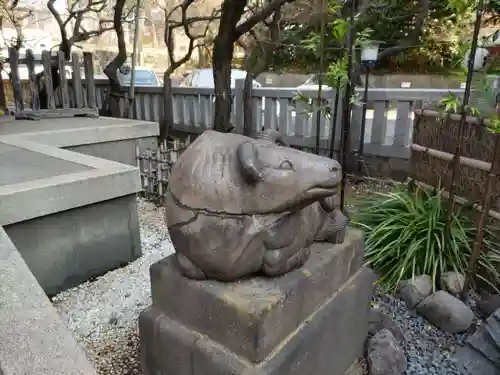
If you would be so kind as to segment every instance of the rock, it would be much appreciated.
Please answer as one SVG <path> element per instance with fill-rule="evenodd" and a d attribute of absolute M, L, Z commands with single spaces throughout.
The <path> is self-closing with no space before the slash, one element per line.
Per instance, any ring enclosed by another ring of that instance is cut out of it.
<path fill-rule="evenodd" d="M 497 310 L 477 329 L 475 333 L 470 336 L 466 340 L 469 346 L 476 350 L 477 352 L 481 353 L 483 357 L 489 360 L 492 364 L 498 368 L 500 368 L 500 311 Z"/>
<path fill-rule="evenodd" d="M 403 350 L 399 345 L 397 341 L 388 329 L 383 329 L 370 339 L 368 343 L 368 353 L 367 357 L 369 370 L 371 375 L 402 375 L 406 370 L 407 364 L 407 360 Z"/>
<path fill-rule="evenodd" d="M 431 277 L 427 275 L 422 275 L 411 279 L 401 282 L 398 289 L 398 294 L 399 298 L 406 302 L 409 308 L 413 308 L 417 305 L 432 293 L 433 286 Z"/>
<path fill-rule="evenodd" d="M 485 318 L 489 317 L 492 313 L 499 309 L 500 309 L 500 294 L 491 295 L 487 294 L 483 294 L 480 299 L 476 300 L 476 307 L 479 313 Z"/>
<path fill-rule="evenodd" d="M 402 330 L 394 323 L 390 316 L 384 313 L 381 309 L 377 308 L 371 308 L 369 316 L 369 325 L 368 327 L 370 336 L 373 336 L 381 330 L 386 329 L 390 331 L 396 340 L 400 343 L 404 341 L 404 334 Z"/>
<path fill-rule="evenodd" d="M 422 301 L 417 307 L 417 312 L 426 318 L 430 322 L 443 331 L 451 333 L 457 333 L 466 331 L 471 325 L 474 319 L 474 315 L 471 309 L 459 299 L 444 291 L 437 291 Z"/>
<path fill-rule="evenodd" d="M 446 272 L 441 275 L 440 280 L 440 284 L 442 289 L 446 291 L 455 297 L 459 297 L 461 293 L 464 286 L 465 280 L 465 276 L 460 273 L 456 272 Z"/>
<path fill-rule="evenodd" d="M 454 357 L 460 374 L 466 375 L 470 374 L 479 375 L 500 375 L 500 370 L 497 368 L 487 359 L 477 351 L 469 346 L 460 347 Z"/>

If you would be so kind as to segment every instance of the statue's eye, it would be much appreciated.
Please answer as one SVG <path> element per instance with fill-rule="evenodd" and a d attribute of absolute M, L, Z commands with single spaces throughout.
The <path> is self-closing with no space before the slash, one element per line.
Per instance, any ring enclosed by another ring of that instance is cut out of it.
<path fill-rule="evenodd" d="M 279 169 L 288 169 L 293 170 L 293 164 L 288 160 L 284 160 L 280 165 Z"/>

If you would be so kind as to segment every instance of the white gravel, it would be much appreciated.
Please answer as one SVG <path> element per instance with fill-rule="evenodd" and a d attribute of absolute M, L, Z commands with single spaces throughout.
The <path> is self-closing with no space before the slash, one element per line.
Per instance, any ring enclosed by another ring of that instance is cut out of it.
<path fill-rule="evenodd" d="M 163 210 L 140 198 L 138 202 L 141 239 L 143 255 L 137 260 L 122 268 L 110 272 L 100 277 L 59 294 L 52 299 L 55 307 L 79 343 L 86 349 L 89 359 L 93 361 L 99 374 L 106 375 L 116 375 L 141 374 L 138 358 L 138 330 L 137 325 L 139 313 L 151 304 L 149 269 L 150 265 L 172 253 L 173 249 L 163 218 Z"/>

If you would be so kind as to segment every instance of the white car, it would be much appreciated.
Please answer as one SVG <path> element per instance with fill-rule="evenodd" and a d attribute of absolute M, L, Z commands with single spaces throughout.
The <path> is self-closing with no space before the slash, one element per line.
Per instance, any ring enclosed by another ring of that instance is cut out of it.
<path fill-rule="evenodd" d="M 201 69 L 196 69 L 190 72 L 182 78 L 179 84 L 181 86 L 188 87 L 215 88 L 214 82 L 213 73 L 213 68 L 205 68 Z M 235 88 L 236 80 L 246 78 L 247 72 L 243 70 L 235 69 L 231 69 L 231 88 L 234 89 Z M 261 84 L 253 79 L 253 88 L 260 88 Z"/>
<path fill-rule="evenodd" d="M 190 72 L 181 79 L 178 86 L 185 87 L 213 88 L 215 88 L 213 74 L 213 68 L 204 68 L 202 69 L 196 69 Z M 247 75 L 246 71 L 238 69 L 231 69 L 231 89 L 234 89 L 236 85 L 236 80 L 241 79 L 245 79 Z M 262 97 L 262 108 L 261 123 L 265 126 L 264 122 L 265 104 L 265 99 L 266 98 Z M 252 84 L 253 88 L 260 88 L 263 86 L 254 79 Z M 280 110 L 280 106 L 279 102 L 276 102 L 276 114 L 279 118 Z M 213 100 L 215 101 L 215 96 Z"/>
<path fill-rule="evenodd" d="M 150 68 L 140 66 L 136 66 L 135 68 L 134 87 L 161 87 L 162 83 L 156 73 Z M 130 86 L 131 76 L 130 70 L 126 69 L 118 69 L 118 78 L 122 86 Z"/>

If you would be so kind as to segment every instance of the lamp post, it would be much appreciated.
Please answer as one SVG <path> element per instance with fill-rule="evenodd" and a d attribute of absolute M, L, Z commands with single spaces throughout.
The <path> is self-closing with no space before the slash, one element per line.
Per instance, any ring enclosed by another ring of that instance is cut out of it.
<path fill-rule="evenodd" d="M 365 79 L 363 99 L 362 115 L 361 120 L 360 139 L 359 143 L 358 152 L 357 173 L 361 176 L 363 165 L 364 139 L 365 140 L 366 115 L 367 109 L 367 101 L 369 82 L 369 78 L 370 70 L 375 67 L 376 62 L 378 57 L 379 47 L 379 42 L 369 42 L 371 43 L 364 44 L 361 49 L 361 62 L 365 68 Z"/>

